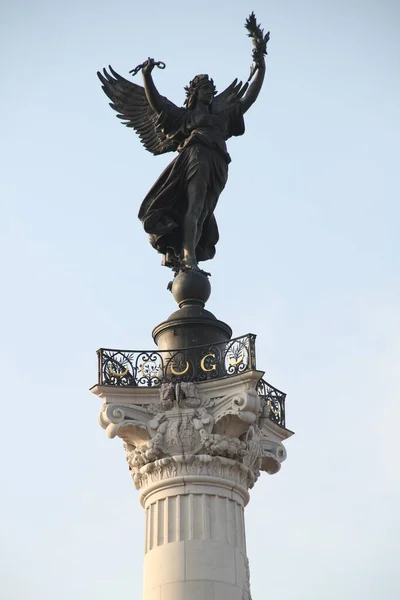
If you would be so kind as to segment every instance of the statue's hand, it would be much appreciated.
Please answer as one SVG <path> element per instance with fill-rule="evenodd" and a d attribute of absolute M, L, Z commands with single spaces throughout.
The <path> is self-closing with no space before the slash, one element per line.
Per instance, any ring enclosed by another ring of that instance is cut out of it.
<path fill-rule="evenodd" d="M 264 69 L 266 68 L 266 64 L 265 59 L 263 54 L 259 53 L 258 53 L 254 55 L 254 62 L 258 69 Z"/>
<path fill-rule="evenodd" d="M 251 68 L 250 75 L 248 81 L 250 81 L 252 77 L 257 70 L 265 71 L 265 60 L 264 56 L 267 55 L 267 44 L 270 38 L 270 32 L 264 33 L 264 31 L 257 22 L 254 12 L 252 12 L 246 21 L 245 26 L 248 32 L 248 36 L 252 39 L 253 45 L 253 49 L 252 56 L 254 63 Z"/>
<path fill-rule="evenodd" d="M 150 74 L 154 68 L 156 64 L 156 63 L 153 59 L 149 57 L 147 61 L 143 64 L 142 71 L 143 76 L 146 76 Z"/>

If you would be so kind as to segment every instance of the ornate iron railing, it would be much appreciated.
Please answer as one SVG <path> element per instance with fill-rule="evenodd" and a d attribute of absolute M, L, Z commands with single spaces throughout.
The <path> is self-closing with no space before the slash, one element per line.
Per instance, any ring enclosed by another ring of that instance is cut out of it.
<path fill-rule="evenodd" d="M 269 408 L 269 418 L 278 425 L 285 427 L 285 404 L 286 394 L 269 384 L 262 378 L 257 385 L 257 391 L 259 395 L 266 403 Z"/>
<path fill-rule="evenodd" d="M 248 334 L 231 340 L 210 345 L 176 350 L 147 350 L 133 351 L 101 348 L 97 351 L 98 357 L 98 381 L 100 385 L 124 387 L 159 387 L 163 383 L 185 381 L 200 382 L 220 378 L 233 376 L 244 372 L 256 369 L 255 348 L 255 335 Z M 256 387 L 259 395 L 266 403 L 269 408 L 269 418 L 278 425 L 285 427 L 285 402 L 286 394 L 261 379 Z"/>
<path fill-rule="evenodd" d="M 117 350 L 101 348 L 97 351 L 98 357 L 98 384 L 104 385 L 132 387 L 139 386 L 159 386 L 165 382 L 191 381 L 198 382 L 235 375 L 256 368 L 255 353 L 255 334 L 248 335 L 210 345 L 174 350 L 147 350 L 135 351 Z"/>

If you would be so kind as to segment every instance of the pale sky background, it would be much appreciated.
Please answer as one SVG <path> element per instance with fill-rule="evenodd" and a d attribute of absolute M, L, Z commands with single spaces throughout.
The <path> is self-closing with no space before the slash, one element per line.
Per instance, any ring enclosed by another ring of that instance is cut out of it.
<path fill-rule="evenodd" d="M 126 77 L 130 69 L 150 56 L 167 63 L 166 71 L 153 71 L 159 91 L 181 106 L 184 86 L 197 73 L 210 73 L 220 91 L 236 77 L 247 78 L 251 61 L 251 44 L 242 25 L 252 9 L 270 34 L 267 81 L 256 105 L 246 114 L 246 135 L 228 142 L 232 159 L 229 180 L 216 208 L 221 237 L 215 260 L 202 266 L 212 272 L 212 295 L 207 307 L 234 328 L 234 334 L 257 333 L 257 364 L 269 382 L 287 392 L 287 425 L 297 433 L 287 442 L 288 458 L 278 476 L 263 476 L 252 492 L 246 516 L 253 600 L 397 600 L 400 596 L 400 487 L 398 421 L 400 388 L 399 179 L 400 131 L 400 4 L 394 0 L 297 0 L 183 1 L 16 0 L 2 3 L 0 24 L 1 98 L 1 254 L 2 258 L 1 339 L 2 425 L 1 429 L 2 485 L 0 500 L 0 597 L 5 600 L 94 600 L 141 598 L 144 516 L 126 465 L 121 441 L 108 439 L 96 421 L 101 402 L 87 390 L 96 382 L 96 348 L 153 348 L 151 329 L 176 309 L 166 286 L 171 276 L 149 244 L 136 216 L 140 202 L 172 155 L 155 158 L 144 150 L 134 133 L 119 124 L 98 83 L 95 71 L 109 64 Z"/>

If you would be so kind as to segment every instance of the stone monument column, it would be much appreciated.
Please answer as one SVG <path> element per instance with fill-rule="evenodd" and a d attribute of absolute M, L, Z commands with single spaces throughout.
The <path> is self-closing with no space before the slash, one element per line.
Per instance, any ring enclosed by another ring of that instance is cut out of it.
<path fill-rule="evenodd" d="M 244 508 L 249 501 L 249 493 L 262 471 L 272 474 L 277 472 L 286 456 L 282 441 L 292 433 L 284 427 L 284 395 L 262 380 L 263 373 L 254 368 L 250 360 L 254 335 L 202 348 L 199 374 L 207 375 L 221 368 L 214 359 L 220 346 L 225 348 L 225 364 L 231 365 L 231 374 L 195 382 L 175 380 L 156 386 L 133 385 L 128 372 L 135 372 L 120 358 L 127 355 L 132 364 L 141 361 L 140 374 L 152 378 L 156 372 L 156 363 L 161 352 L 146 352 L 129 354 L 118 351 L 100 351 L 101 372 L 100 383 L 91 390 L 104 400 L 99 422 L 110 438 L 119 437 L 124 441 L 126 457 L 135 487 L 140 490 L 140 500 L 146 515 L 143 600 L 250 600 L 250 580 L 246 546 Z M 177 366 L 187 363 L 178 352 L 172 355 L 174 372 L 179 372 Z M 162 358 L 171 362 L 171 352 Z M 101 377 L 111 377 L 106 385 Z"/>
<path fill-rule="evenodd" d="M 118 437 L 123 440 L 129 469 L 146 515 L 144 574 L 144 600 L 251 600 L 243 507 L 249 502 L 249 493 L 262 471 L 275 474 L 287 455 L 281 442 L 292 434 L 285 426 L 285 394 L 267 383 L 256 367 L 254 334 L 232 339 L 232 329 L 204 308 L 211 291 L 208 275 L 197 263 L 213 259 L 219 236 L 214 210 L 227 181 L 229 158 L 226 141 L 245 132 L 244 116 L 258 98 L 266 73 L 265 59 L 269 38 L 252 12 L 244 23 L 253 45 L 250 74 L 245 85 L 236 79 L 218 95 L 212 78 L 205 74 L 196 75 L 185 88 L 186 98 L 183 107 L 179 107 L 158 92 L 152 73 L 155 67 L 164 69 L 166 63 L 149 58 L 130 71 L 133 76 L 142 71 L 144 87 L 124 78 L 110 66 L 98 74 L 103 90 L 123 123 L 137 132 L 146 150 L 155 155 L 178 151 L 177 156 L 163 172 L 141 203 L 138 215 L 151 244 L 163 256 L 162 263 L 173 270 L 174 278 L 168 287 L 180 308 L 152 331 L 157 349 L 136 351 L 99 349 L 99 382 L 91 390 L 104 401 L 99 421 L 110 438 Z"/>

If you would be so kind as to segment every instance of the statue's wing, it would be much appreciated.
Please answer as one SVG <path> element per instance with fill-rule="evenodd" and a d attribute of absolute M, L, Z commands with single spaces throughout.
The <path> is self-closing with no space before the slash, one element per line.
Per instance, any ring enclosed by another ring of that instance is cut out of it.
<path fill-rule="evenodd" d="M 103 74 L 99 72 L 97 74 L 102 84 L 102 88 L 105 93 L 111 100 L 110 106 L 119 113 L 116 117 L 120 118 L 127 127 L 132 127 L 139 136 L 143 144 L 147 150 L 155 155 L 177 150 L 178 143 L 165 135 L 157 125 L 158 115 L 151 107 L 147 100 L 144 88 L 129 81 L 121 76 L 109 66 L 110 73 L 105 69 L 103 69 Z M 173 108 L 178 112 L 181 110 L 165 97 L 165 104 Z"/>
<path fill-rule="evenodd" d="M 243 86 L 242 82 L 236 79 L 222 92 L 213 98 L 213 111 L 216 113 L 220 112 L 224 110 L 242 98 L 246 91 L 248 87 L 247 81 Z"/>

